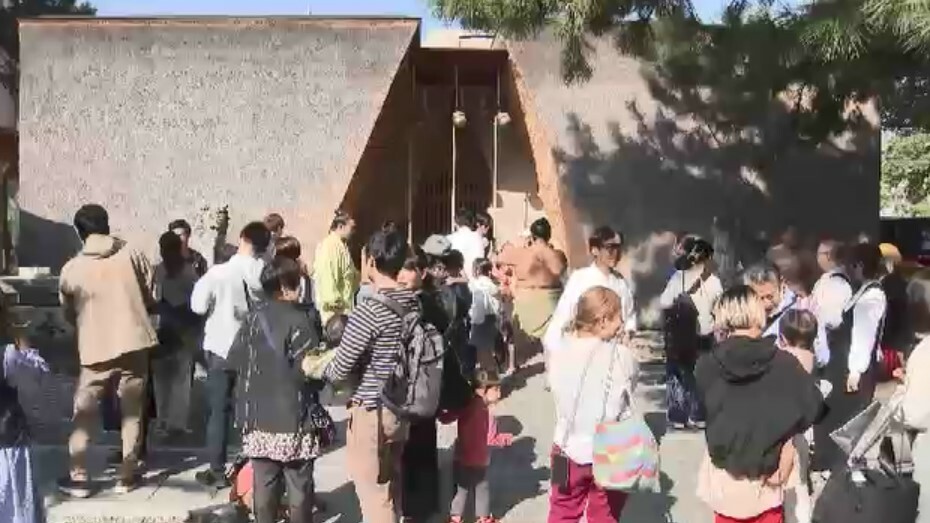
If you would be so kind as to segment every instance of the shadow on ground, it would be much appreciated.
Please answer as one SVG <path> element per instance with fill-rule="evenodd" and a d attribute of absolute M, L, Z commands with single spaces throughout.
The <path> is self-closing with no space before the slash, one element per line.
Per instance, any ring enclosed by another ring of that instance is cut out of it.
<path fill-rule="evenodd" d="M 537 466 L 537 440 L 532 437 L 522 437 L 515 440 L 511 446 L 496 453 L 493 458 L 490 473 L 490 477 L 492 497 L 492 511 L 498 518 L 503 518 L 515 507 L 522 502 L 536 497 L 544 492 L 544 486 L 550 477 L 550 469 L 545 466 Z"/>
<path fill-rule="evenodd" d="M 639 493 L 630 496 L 622 514 L 621 521 L 628 521 L 638 523 L 668 523 L 671 519 L 670 511 L 676 500 L 671 494 L 674 483 L 668 475 L 661 473 L 661 492 L 656 494 L 650 493 Z"/>
<path fill-rule="evenodd" d="M 545 363 L 542 361 L 538 361 L 523 367 L 512 377 L 505 381 L 502 392 L 505 399 L 515 392 L 526 387 L 529 381 L 535 377 L 545 373 Z"/>

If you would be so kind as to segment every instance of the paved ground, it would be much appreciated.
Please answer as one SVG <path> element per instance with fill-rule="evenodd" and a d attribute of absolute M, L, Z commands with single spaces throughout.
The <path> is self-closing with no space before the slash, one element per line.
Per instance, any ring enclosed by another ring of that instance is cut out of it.
<path fill-rule="evenodd" d="M 205 491 L 192 480 L 198 465 L 195 459 L 187 459 L 196 449 L 157 449 L 145 487 L 129 495 L 117 496 L 106 492 L 90 500 L 61 500 L 51 493 L 52 480 L 66 469 L 64 447 L 50 445 L 38 447 L 38 464 L 49 507 L 49 519 L 51 523 L 120 522 L 179 522 L 185 520 L 189 510 L 223 503 L 225 494 Z M 549 394 L 545 391 L 541 363 L 529 367 L 524 385 L 513 392 L 497 409 L 502 430 L 514 432 L 517 436 L 512 447 L 495 452 L 491 474 L 494 511 L 507 522 L 544 522 L 547 511 L 548 470 L 548 451 L 552 443 L 553 409 Z M 640 404 L 648 412 L 647 419 L 662 437 L 663 494 L 633 496 L 622 520 L 637 523 L 710 523 L 711 513 L 693 496 L 695 475 L 703 448 L 702 436 L 695 434 L 676 433 L 665 435 L 661 401 L 663 396 L 661 363 L 654 360 L 649 350 L 642 350 L 643 365 L 639 390 Z M 338 449 L 320 459 L 316 475 L 319 491 L 331 510 L 326 521 L 350 523 L 361 522 L 352 487 L 344 472 L 344 450 Z M 442 427 L 440 435 L 443 470 L 449 471 L 454 428 Z M 344 410 L 334 409 L 337 420 L 344 420 Z M 104 488 L 113 484 L 103 481 Z M 99 462 L 102 452 L 97 452 Z"/>

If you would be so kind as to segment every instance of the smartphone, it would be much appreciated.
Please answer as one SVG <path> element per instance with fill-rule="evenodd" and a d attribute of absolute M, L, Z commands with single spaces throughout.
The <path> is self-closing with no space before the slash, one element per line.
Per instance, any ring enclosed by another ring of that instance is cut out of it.
<path fill-rule="evenodd" d="M 569 460 L 567 456 L 560 452 L 553 454 L 551 466 L 551 482 L 553 486 L 558 488 L 563 491 L 568 489 L 570 477 L 569 464 Z"/>

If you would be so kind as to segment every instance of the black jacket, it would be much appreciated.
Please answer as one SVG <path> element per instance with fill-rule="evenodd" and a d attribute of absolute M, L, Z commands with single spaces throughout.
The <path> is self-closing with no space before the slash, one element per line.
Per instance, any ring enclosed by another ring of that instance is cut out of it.
<path fill-rule="evenodd" d="M 238 373 L 236 401 L 238 426 L 244 433 L 253 430 L 274 433 L 300 433 L 310 429 L 309 411 L 318 400 L 319 382 L 309 382 L 302 373 L 301 362 L 306 351 L 319 345 L 319 337 L 306 312 L 296 304 L 273 300 L 262 304 L 252 311 L 237 336 L 229 355 L 230 364 Z"/>
<path fill-rule="evenodd" d="M 769 476 L 777 470 L 782 445 L 793 436 L 804 431 L 814 423 L 821 410 L 823 399 L 813 377 L 806 372 L 791 354 L 777 348 L 770 339 L 756 339 L 734 336 L 720 343 L 698 361 L 695 372 L 699 394 L 706 410 L 707 418 L 706 439 L 710 456 L 715 466 L 738 478 L 756 479 Z"/>
<path fill-rule="evenodd" d="M 881 279 L 882 289 L 885 293 L 887 301 L 887 308 L 881 344 L 899 351 L 907 351 L 913 342 L 914 335 L 909 325 L 909 313 L 908 282 L 899 272 L 895 271 Z"/>

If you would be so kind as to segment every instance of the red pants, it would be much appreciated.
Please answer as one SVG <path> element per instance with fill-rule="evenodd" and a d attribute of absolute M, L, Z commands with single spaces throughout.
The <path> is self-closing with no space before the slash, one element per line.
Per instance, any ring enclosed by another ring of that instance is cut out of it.
<path fill-rule="evenodd" d="M 619 491 L 607 491 L 602 489 L 595 484 L 591 465 L 580 465 L 570 461 L 569 468 L 569 483 L 567 489 L 561 489 L 555 485 L 551 486 L 548 523 L 578 523 L 584 515 L 588 523 L 618 523 L 627 498 L 627 494 Z"/>
<path fill-rule="evenodd" d="M 747 519 L 736 519 L 725 516 L 719 514 L 715 514 L 715 523 L 784 523 L 784 512 L 783 507 L 777 507 L 755 517 Z"/>

